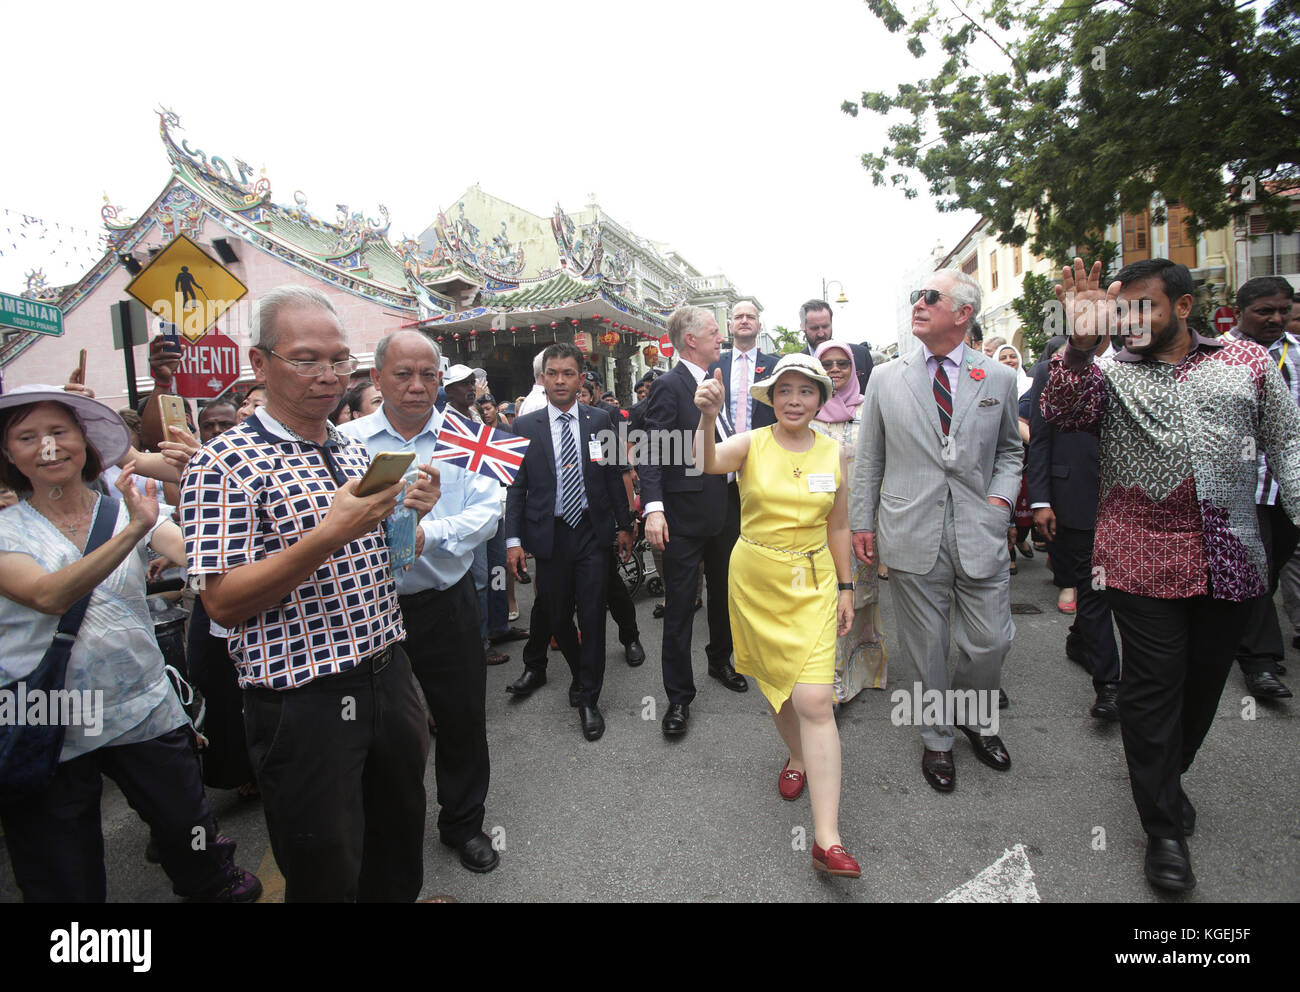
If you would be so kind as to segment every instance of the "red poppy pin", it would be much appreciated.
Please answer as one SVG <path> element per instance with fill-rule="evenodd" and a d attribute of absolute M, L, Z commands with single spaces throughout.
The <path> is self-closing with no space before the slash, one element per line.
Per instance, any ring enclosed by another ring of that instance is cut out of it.
<path fill-rule="evenodd" d="M 971 378 L 976 381 L 984 380 L 986 372 L 982 368 L 972 367 L 969 373 Z"/>
<path fill-rule="evenodd" d="M 756 366 L 755 371 L 755 375 L 760 375 L 765 372 L 766 368 L 767 367 L 759 365 L 761 366 Z"/>

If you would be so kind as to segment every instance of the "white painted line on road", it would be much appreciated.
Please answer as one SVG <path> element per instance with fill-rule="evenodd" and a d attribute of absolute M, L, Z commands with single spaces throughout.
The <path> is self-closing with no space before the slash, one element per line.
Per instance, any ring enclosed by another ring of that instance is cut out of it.
<path fill-rule="evenodd" d="M 1016 844 L 1013 848 L 1006 850 L 1000 858 L 970 880 L 955 888 L 936 902 L 941 903 L 1039 903 L 1041 900 L 1033 880 L 1034 872 L 1030 865 L 1024 844 Z"/>

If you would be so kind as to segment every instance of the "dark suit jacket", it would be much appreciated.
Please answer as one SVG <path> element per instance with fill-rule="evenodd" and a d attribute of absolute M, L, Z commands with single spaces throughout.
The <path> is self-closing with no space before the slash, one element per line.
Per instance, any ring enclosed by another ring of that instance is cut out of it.
<path fill-rule="evenodd" d="M 774 410 L 771 406 L 755 400 L 750 396 L 743 397 L 749 404 L 749 428 L 759 428 L 776 424 L 776 418 Z M 731 406 L 731 384 L 732 362 L 734 351 L 729 349 L 722 352 L 719 361 L 712 364 L 705 372 L 711 378 L 715 369 L 722 369 L 722 380 L 726 394 L 726 409 L 729 413 Z M 758 352 L 751 384 L 770 375 L 780 357 Z"/>
<path fill-rule="evenodd" d="M 1042 362 L 1035 368 L 1033 385 L 1028 396 L 1030 403 L 1030 441 L 1027 465 L 1027 489 L 1030 503 L 1050 503 L 1059 526 L 1082 530 L 1095 530 L 1099 493 L 1099 460 L 1097 436 L 1086 432 L 1059 432 L 1042 417 L 1039 400 L 1048 375 L 1048 362 Z"/>
<path fill-rule="evenodd" d="M 526 550 L 539 558 L 550 558 L 553 550 L 557 478 L 549 411 L 548 407 L 515 419 L 512 432 L 530 440 L 522 465 L 507 493 L 505 537 L 519 539 Z M 572 409 L 578 413 L 580 439 L 579 451 L 590 516 L 599 547 L 608 547 L 614 543 L 616 528 L 626 529 L 632 526 L 620 467 L 615 461 L 605 464 L 590 460 L 588 443 L 598 432 L 615 430 L 609 414 L 601 409 L 576 404 Z"/>
<path fill-rule="evenodd" d="M 674 533 L 697 537 L 711 537 L 721 532 L 727 515 L 727 476 L 705 474 L 685 464 L 646 464 L 637 466 L 642 488 L 642 507 L 657 501 L 663 502 L 671 540 Z M 645 404 L 644 428 L 655 439 L 655 431 L 687 432 L 682 444 L 689 450 L 700 419 L 700 412 L 694 402 L 696 383 L 690 371 L 680 360 L 671 371 L 655 380 Z"/>
<path fill-rule="evenodd" d="M 869 348 L 863 345 L 850 343 L 849 347 L 852 352 L 860 388 L 864 395 L 874 365 Z M 814 350 L 811 346 L 806 345 L 803 353 L 812 355 Z"/>

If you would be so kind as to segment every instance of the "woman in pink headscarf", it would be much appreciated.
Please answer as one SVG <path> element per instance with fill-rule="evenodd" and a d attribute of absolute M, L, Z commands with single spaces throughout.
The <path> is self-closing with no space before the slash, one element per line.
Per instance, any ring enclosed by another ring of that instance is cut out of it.
<path fill-rule="evenodd" d="M 886 687 L 887 667 L 879 614 L 877 572 L 874 565 L 868 566 L 854 559 L 854 621 L 848 633 L 838 638 L 835 670 L 834 697 L 842 705 L 866 687 L 881 689 Z M 816 347 L 814 354 L 836 389 L 811 422 L 811 427 L 839 442 L 844 450 L 848 465 L 846 478 L 851 478 L 861 422 L 862 398 L 851 348 L 840 342 L 829 340 Z"/>

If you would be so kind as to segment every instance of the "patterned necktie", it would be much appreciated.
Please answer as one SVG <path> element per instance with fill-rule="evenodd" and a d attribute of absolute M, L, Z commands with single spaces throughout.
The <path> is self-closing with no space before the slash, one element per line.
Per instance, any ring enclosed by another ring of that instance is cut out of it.
<path fill-rule="evenodd" d="M 944 368 L 944 363 L 942 359 L 937 359 L 937 370 L 933 380 L 933 391 L 938 408 L 943 433 L 945 437 L 949 435 L 953 409 L 950 383 Z"/>
<path fill-rule="evenodd" d="M 584 494 L 577 445 L 569 425 L 573 418 L 571 413 L 566 412 L 560 414 L 558 418 L 561 426 L 561 443 L 562 475 L 560 480 L 561 492 L 561 517 L 571 527 L 576 529 L 580 522 L 583 512 Z"/>
<path fill-rule="evenodd" d="M 748 410 L 749 402 L 748 389 L 750 380 L 747 355 L 742 353 L 737 356 L 739 363 L 739 380 L 735 395 L 736 404 L 735 427 L 737 433 L 745 431 L 748 426 Z"/>

